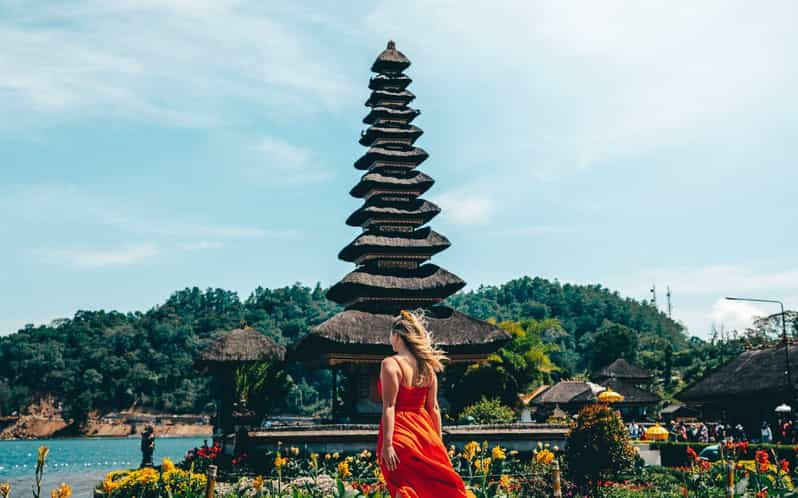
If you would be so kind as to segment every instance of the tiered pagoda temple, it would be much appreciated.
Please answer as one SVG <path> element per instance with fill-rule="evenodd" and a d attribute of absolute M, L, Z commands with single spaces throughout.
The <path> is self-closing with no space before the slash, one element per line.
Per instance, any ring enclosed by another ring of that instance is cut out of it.
<path fill-rule="evenodd" d="M 330 288 L 327 294 L 329 299 L 344 306 L 345 310 L 316 327 L 292 349 L 291 357 L 310 365 L 345 371 L 348 382 L 343 406 L 334 413 L 335 418 L 357 420 L 372 418 L 380 413 L 381 404 L 377 390 L 379 362 L 391 352 L 389 338 L 393 317 L 402 309 L 424 308 L 429 331 L 453 362 L 475 362 L 483 360 L 511 337 L 503 330 L 489 323 L 469 317 L 441 304 L 443 300 L 464 287 L 466 283 L 454 274 L 429 262 L 430 258 L 450 246 L 449 240 L 425 225 L 440 212 L 440 207 L 420 197 L 434 184 L 433 179 L 416 168 L 429 157 L 427 152 L 414 144 L 424 131 L 411 123 L 421 112 L 408 106 L 416 97 L 407 88 L 412 80 L 402 72 L 410 66 L 410 61 L 390 41 L 371 67 L 375 75 L 369 82 L 371 93 L 365 105 L 371 109 L 362 122 L 370 126 L 362 133 L 359 143 L 369 149 L 353 165 L 365 173 L 349 193 L 365 203 L 346 220 L 347 225 L 362 228 L 362 232 L 340 252 L 339 259 L 356 264 L 356 269 Z"/>

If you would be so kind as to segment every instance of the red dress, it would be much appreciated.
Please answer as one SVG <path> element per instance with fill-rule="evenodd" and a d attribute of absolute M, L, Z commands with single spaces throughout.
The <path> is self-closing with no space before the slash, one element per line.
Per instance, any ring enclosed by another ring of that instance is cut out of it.
<path fill-rule="evenodd" d="M 400 381 L 395 407 L 395 417 L 393 445 L 400 462 L 394 471 L 388 470 L 381 460 L 379 464 L 391 496 L 405 498 L 466 498 L 466 493 L 464 483 L 458 474 L 454 471 L 445 447 L 435 428 L 431 414 L 425 408 L 428 387 L 407 387 Z M 383 424 L 381 419 L 377 446 L 378 456 L 382 447 L 383 435 Z M 379 388 L 382 392 L 381 382 Z"/>

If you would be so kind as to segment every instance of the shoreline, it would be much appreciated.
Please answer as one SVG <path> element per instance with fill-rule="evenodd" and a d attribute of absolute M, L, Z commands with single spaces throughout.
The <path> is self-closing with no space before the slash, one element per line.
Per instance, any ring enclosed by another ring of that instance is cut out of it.
<path fill-rule="evenodd" d="M 7 440 L 13 441 L 28 440 L 71 439 L 83 439 L 134 438 L 140 436 L 140 431 L 147 425 L 152 425 L 157 438 L 202 437 L 212 437 L 213 429 L 209 423 L 190 423 L 172 421 L 178 416 L 162 414 L 155 415 L 149 414 L 145 417 L 140 414 L 129 417 L 131 420 L 120 419 L 112 422 L 104 421 L 104 417 L 90 419 L 87 425 L 83 429 L 77 430 L 61 417 L 45 417 L 33 415 L 20 416 L 15 420 L 6 419 L 4 424 L 0 424 L 0 441 Z"/>

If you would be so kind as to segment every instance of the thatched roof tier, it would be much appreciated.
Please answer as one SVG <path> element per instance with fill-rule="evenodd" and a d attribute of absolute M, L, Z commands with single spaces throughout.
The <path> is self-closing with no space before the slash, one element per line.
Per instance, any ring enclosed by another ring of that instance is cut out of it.
<path fill-rule="evenodd" d="M 403 53 L 396 49 L 395 42 L 389 41 L 385 50 L 379 54 L 372 66 L 370 71 L 377 73 L 382 73 L 393 74 L 400 73 L 410 66 L 411 62 Z"/>
<path fill-rule="evenodd" d="M 388 163 L 394 166 L 411 168 L 415 168 L 425 160 L 426 160 L 429 154 L 423 149 L 419 147 L 396 145 L 387 145 L 370 147 L 366 153 L 354 163 L 355 168 L 363 170 L 369 169 L 378 161 L 382 163 Z"/>
<path fill-rule="evenodd" d="M 385 255 L 395 254 L 406 255 L 420 255 L 427 259 L 433 255 L 448 248 L 451 244 L 447 238 L 427 227 L 426 227 L 407 234 L 391 235 L 367 231 L 360 235 L 340 252 L 338 258 L 344 261 L 356 262 L 368 254 Z"/>
<path fill-rule="evenodd" d="M 614 362 L 595 373 L 592 378 L 598 382 L 608 379 L 619 379 L 636 383 L 645 383 L 653 381 L 653 375 L 649 371 L 631 364 L 622 358 L 618 358 Z"/>
<path fill-rule="evenodd" d="M 382 205 L 370 198 L 368 203 L 356 211 L 346 220 L 347 225 L 354 226 L 369 226 L 373 220 L 377 219 L 384 223 L 402 223 L 417 227 L 423 225 L 432 219 L 440 212 L 440 208 L 436 205 L 426 200 L 419 199 L 401 206 Z"/>
<path fill-rule="evenodd" d="M 382 106 L 373 107 L 363 120 L 363 123 L 368 124 L 394 122 L 408 124 L 414 120 L 420 113 L 419 110 L 407 107 L 405 108 L 397 108 Z"/>
<path fill-rule="evenodd" d="M 386 125 L 373 125 L 363 132 L 359 141 L 360 144 L 368 147 L 380 142 L 384 143 L 393 142 L 411 145 L 424 133 L 421 129 L 412 125 L 403 125 L 399 123 L 389 123 Z"/>
<path fill-rule="evenodd" d="M 607 387 L 623 395 L 624 400 L 615 404 L 622 405 L 653 405 L 659 403 L 661 399 L 658 395 L 647 390 L 641 389 L 634 385 L 617 379 L 609 379 L 600 385 Z"/>
<path fill-rule="evenodd" d="M 786 363 L 784 345 L 776 347 L 745 351 L 735 358 L 722 365 L 674 396 L 679 400 L 697 403 L 748 398 L 764 398 L 785 395 L 788 390 L 786 375 Z M 798 372 L 798 345 L 789 345 L 789 353 L 791 372 Z M 798 374 L 792 373 L 793 389 L 798 390 Z"/>
<path fill-rule="evenodd" d="M 554 384 L 531 400 L 531 404 L 548 405 L 556 405 L 579 404 L 593 403 L 597 401 L 597 395 L 606 389 L 602 386 L 591 382 L 577 381 L 569 381 L 565 380 Z"/>
<path fill-rule="evenodd" d="M 392 352 L 389 340 L 394 314 L 365 312 L 351 309 L 337 314 L 316 327 L 289 351 L 288 359 L 319 365 L 328 366 L 338 363 L 359 362 L 378 363 Z M 434 306 L 426 310 L 425 317 L 428 329 L 433 336 L 436 344 L 443 348 L 453 361 L 475 361 L 485 357 L 511 339 L 509 333 L 494 325 L 468 316 L 444 306 Z"/>
<path fill-rule="evenodd" d="M 429 176 L 417 170 L 402 170 L 400 175 L 389 174 L 380 169 L 369 171 L 369 172 L 363 175 L 359 183 L 350 191 L 350 195 L 356 198 L 361 198 L 366 197 L 372 192 L 378 191 L 401 192 L 407 192 L 412 193 L 417 196 L 422 194 L 431 188 L 435 181 Z"/>
<path fill-rule="evenodd" d="M 370 79 L 369 84 L 369 88 L 373 90 L 387 90 L 400 91 L 405 89 L 413 80 L 406 75 L 401 73 L 399 74 L 378 74 Z"/>
<path fill-rule="evenodd" d="M 351 272 L 327 291 L 327 298 L 335 302 L 346 306 L 361 305 L 377 302 L 392 301 L 403 304 L 428 302 L 434 304 L 453 294 L 464 287 L 466 283 L 455 275 L 433 264 L 426 264 L 410 270 L 398 269 L 384 269 L 380 270 L 359 268 Z"/>
<path fill-rule="evenodd" d="M 383 106 L 392 107 L 402 107 L 407 105 L 415 99 L 415 95 L 408 90 L 395 91 L 387 90 L 374 90 L 366 101 L 364 105 L 368 107 L 379 107 Z"/>
<path fill-rule="evenodd" d="M 248 327 L 244 327 L 224 333 L 221 337 L 209 345 L 197 358 L 194 365 L 196 369 L 204 370 L 210 367 L 276 360 L 282 360 L 285 354 L 285 348 L 258 331 Z"/>

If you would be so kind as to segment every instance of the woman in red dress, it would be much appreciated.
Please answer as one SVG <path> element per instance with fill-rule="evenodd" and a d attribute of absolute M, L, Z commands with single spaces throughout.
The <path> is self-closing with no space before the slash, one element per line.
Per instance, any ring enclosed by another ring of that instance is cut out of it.
<path fill-rule="evenodd" d="M 441 416 L 437 400 L 437 373 L 443 369 L 442 360 L 446 359 L 442 352 L 434 347 L 430 336 L 418 315 L 403 310 L 394 322 L 390 338 L 392 348 L 397 354 L 384 359 L 381 364 L 380 383 L 383 407 L 378 440 L 379 464 L 391 496 L 395 498 L 463 498 L 467 496 L 463 481 L 453 468 L 442 440 Z"/>

